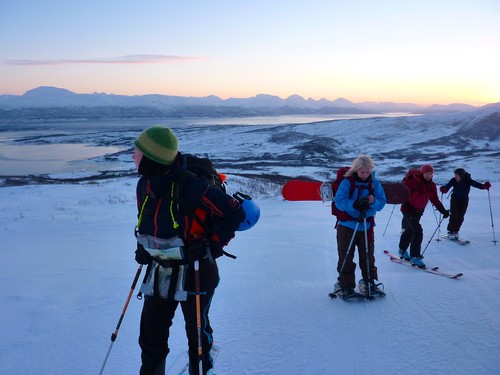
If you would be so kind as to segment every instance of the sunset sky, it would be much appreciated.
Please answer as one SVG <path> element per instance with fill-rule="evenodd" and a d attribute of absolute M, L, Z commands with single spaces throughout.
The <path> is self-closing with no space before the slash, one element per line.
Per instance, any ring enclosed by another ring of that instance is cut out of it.
<path fill-rule="evenodd" d="M 251 0 L 132 0 L 0 0 L 0 94 L 20 94 L 39 86 L 54 86 L 80 93 L 100 92 L 129 95 L 156 94 L 188 96 L 250 97 L 261 93 L 286 97 L 297 94 L 307 98 L 332 100 L 342 97 L 357 103 L 367 101 L 411 102 L 423 105 L 461 103 L 480 105 L 500 101 L 500 0 L 342 0 Z"/>

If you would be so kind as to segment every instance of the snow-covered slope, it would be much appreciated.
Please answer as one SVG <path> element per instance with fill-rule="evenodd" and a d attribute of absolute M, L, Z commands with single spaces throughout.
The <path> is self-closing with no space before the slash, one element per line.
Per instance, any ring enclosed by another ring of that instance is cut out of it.
<path fill-rule="evenodd" d="M 262 218 L 254 229 L 239 233 L 227 249 L 239 259 L 220 258 L 221 283 L 214 300 L 211 316 L 216 339 L 221 348 L 217 364 L 218 375 L 249 374 L 428 374 L 487 375 L 500 373 L 500 295 L 500 257 L 492 239 L 500 239 L 494 225 L 500 225 L 500 181 L 498 125 L 498 109 L 492 108 L 468 114 L 331 121 L 311 124 L 232 126 L 170 124 L 178 135 L 183 151 L 209 155 L 229 177 L 229 188 L 234 192 L 241 189 L 260 201 Z M 134 261 L 135 239 L 132 232 L 136 223 L 135 178 L 105 179 L 78 184 L 38 185 L 0 188 L 0 235 L 2 239 L 0 286 L 0 374 L 98 374 L 138 265 Z M 289 177 L 305 176 L 325 180 L 333 177 L 336 167 L 347 164 L 360 153 L 372 154 L 380 179 L 399 180 L 408 167 L 431 161 L 435 166 L 437 182 L 447 182 L 456 166 L 466 167 L 478 181 L 492 180 L 491 201 L 486 191 L 472 189 L 469 209 L 461 234 L 473 243 L 462 247 L 447 241 L 437 242 L 430 238 L 438 223 L 430 206 L 423 218 L 426 262 L 445 271 L 465 273 L 461 280 L 451 280 L 391 263 L 382 250 L 396 250 L 399 238 L 401 216 L 398 208 L 388 206 L 377 215 L 376 255 L 380 278 L 388 297 L 370 302 L 352 303 L 327 298 L 337 277 L 334 219 L 320 202 L 287 202 L 280 199 L 280 181 Z M 121 147 L 122 152 L 90 160 L 101 165 L 117 164 L 125 174 L 132 172 L 131 144 L 145 124 L 113 124 L 101 129 L 100 124 L 80 123 L 62 129 L 57 126 L 39 136 L 16 139 L 13 131 L 5 142 L 16 145 L 56 144 L 81 144 Z M 133 297 L 107 364 L 105 374 L 138 373 L 140 353 L 137 342 L 141 303 Z M 170 359 L 178 357 L 187 346 L 180 313 L 172 329 Z M 58 180 L 69 176 L 53 175 Z"/>
<path fill-rule="evenodd" d="M 428 264 L 438 265 L 442 270 L 465 273 L 461 280 L 451 280 L 395 264 L 382 254 L 383 249 L 397 249 L 401 218 L 398 208 L 387 207 L 377 216 L 376 255 L 380 281 L 384 283 L 387 297 L 370 302 L 348 303 L 327 298 L 337 277 L 334 219 L 320 202 L 287 202 L 278 197 L 258 200 L 262 210 L 261 221 L 251 230 L 239 233 L 227 249 L 239 256 L 236 260 L 219 259 L 221 282 L 214 299 L 212 317 L 216 340 L 221 348 L 217 363 L 217 374 L 326 374 L 338 373 L 361 374 L 421 374 L 492 375 L 500 372 L 500 297 L 496 292 L 500 287 L 499 244 L 494 245 L 487 192 L 472 189 L 470 207 L 461 234 L 473 242 L 467 247 L 448 242 L 430 242 L 425 255 Z M 121 179 L 93 184 L 10 187 L 0 189 L 1 251 L 0 297 L 1 313 L 0 374 L 97 374 L 102 364 L 137 267 L 134 259 L 136 211 L 134 193 L 135 179 Z M 138 374 L 141 356 L 137 342 L 141 303 L 133 297 L 107 363 L 105 374 Z M 178 314 L 171 335 L 171 358 L 176 358 L 186 347 L 182 317 Z M 423 218 L 425 247 L 437 224 L 430 206 Z M 494 223 L 500 226 L 500 194 L 494 182 L 491 197 Z M 243 188 L 258 198 L 258 192 L 240 179 L 233 189 Z"/>

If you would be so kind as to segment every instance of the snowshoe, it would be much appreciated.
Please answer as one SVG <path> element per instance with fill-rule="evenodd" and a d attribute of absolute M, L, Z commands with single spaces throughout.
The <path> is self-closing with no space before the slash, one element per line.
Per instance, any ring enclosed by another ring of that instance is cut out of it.
<path fill-rule="evenodd" d="M 341 288 L 339 284 L 337 282 L 334 287 L 334 292 L 330 293 L 329 292 L 329 297 L 333 299 L 337 299 L 337 296 L 343 300 L 349 300 L 355 298 L 364 298 L 361 294 L 356 292 L 353 288 Z"/>
<path fill-rule="evenodd" d="M 359 284 L 359 288 L 360 294 L 364 296 L 366 298 L 372 298 L 377 295 L 381 296 L 385 296 L 384 288 L 382 283 L 377 283 L 376 284 L 374 280 L 366 281 L 368 280 L 361 280 Z"/>
<path fill-rule="evenodd" d="M 321 198 L 323 202 L 323 204 L 328 205 L 330 205 L 334 199 L 334 196 L 332 188 L 332 184 L 328 182 L 326 182 L 321 185 L 320 190 Z"/>

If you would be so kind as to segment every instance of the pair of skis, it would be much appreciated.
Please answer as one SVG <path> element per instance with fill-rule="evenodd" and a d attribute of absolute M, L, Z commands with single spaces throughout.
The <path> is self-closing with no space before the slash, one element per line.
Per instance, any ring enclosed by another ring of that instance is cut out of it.
<path fill-rule="evenodd" d="M 447 239 L 448 240 L 456 243 L 463 246 L 470 244 L 470 240 L 468 240 L 457 238 L 451 238 L 445 235 L 445 236 L 440 237 L 443 239 Z"/>
<path fill-rule="evenodd" d="M 390 259 L 392 262 L 400 264 L 411 267 L 415 269 L 424 271 L 425 272 L 430 273 L 452 279 L 457 279 L 463 276 L 463 273 L 459 273 L 453 274 L 443 272 L 439 270 L 439 267 L 430 267 L 426 266 L 425 268 L 420 268 L 414 265 L 409 261 L 402 259 L 398 256 L 389 252 L 388 250 L 384 250 L 384 254 L 390 257 Z"/>

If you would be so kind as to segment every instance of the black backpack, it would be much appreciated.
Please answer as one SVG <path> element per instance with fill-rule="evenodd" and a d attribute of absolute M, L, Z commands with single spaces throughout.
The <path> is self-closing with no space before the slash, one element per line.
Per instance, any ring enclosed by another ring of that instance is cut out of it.
<path fill-rule="evenodd" d="M 184 193 L 185 174 L 188 173 L 194 175 L 200 179 L 226 193 L 226 189 L 225 176 L 217 171 L 210 159 L 189 154 L 185 154 L 187 161 L 187 169 L 185 173 L 180 176 L 180 183 L 176 191 L 176 196 L 175 198 L 179 205 L 189 217 L 196 221 L 201 226 L 208 238 L 215 233 L 217 227 L 222 219 L 218 217 L 212 217 L 208 220 L 203 219 L 187 206 L 184 202 L 183 191 Z M 225 255 L 234 259 L 237 257 L 221 249 L 217 249 L 220 251 L 214 251 L 212 248 L 212 256 L 215 258 Z"/>
<path fill-rule="evenodd" d="M 226 192 L 225 177 L 224 175 L 218 173 L 216 169 L 210 159 L 196 156 L 191 154 L 185 154 L 187 161 L 187 169 L 188 173 L 194 174 L 199 178 L 208 183 L 209 185 L 214 186 L 224 192 Z M 224 182 L 223 179 L 223 175 L 224 177 Z"/>

